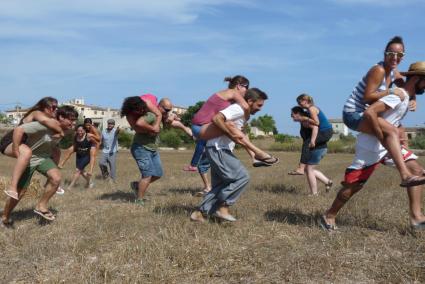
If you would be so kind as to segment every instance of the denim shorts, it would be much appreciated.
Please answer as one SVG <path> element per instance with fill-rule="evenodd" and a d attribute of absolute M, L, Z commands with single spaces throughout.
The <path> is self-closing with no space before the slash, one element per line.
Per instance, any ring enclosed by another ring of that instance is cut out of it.
<path fill-rule="evenodd" d="M 305 163 L 308 165 L 318 165 L 323 158 L 327 152 L 327 148 L 321 148 L 319 149 L 315 149 L 310 151 L 310 155 L 309 160 Z"/>
<path fill-rule="evenodd" d="M 343 121 L 346 126 L 352 130 L 357 131 L 358 128 L 363 118 L 363 113 L 355 112 L 347 112 L 343 111 Z"/>
<path fill-rule="evenodd" d="M 131 152 L 133 157 L 136 161 L 138 167 L 142 176 L 142 178 L 154 176 L 155 177 L 160 177 L 163 175 L 163 171 L 159 153 L 155 150 L 150 150 L 143 146 L 136 143 L 133 143 L 131 147 Z"/>

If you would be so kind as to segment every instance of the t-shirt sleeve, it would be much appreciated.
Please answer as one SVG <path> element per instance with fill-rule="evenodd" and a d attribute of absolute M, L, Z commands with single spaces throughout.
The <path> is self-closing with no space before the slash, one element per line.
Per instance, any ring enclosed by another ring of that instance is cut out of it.
<path fill-rule="evenodd" d="M 40 123 L 35 121 L 33 122 L 23 124 L 20 126 L 24 131 L 24 133 L 29 134 L 33 134 L 37 133 L 41 131 L 46 131 L 48 128 Z"/>
<path fill-rule="evenodd" d="M 380 99 L 379 100 L 388 106 L 393 109 L 398 106 L 401 102 L 400 98 L 398 96 L 394 95 L 388 95 L 386 96 L 385 96 Z"/>
<path fill-rule="evenodd" d="M 225 116 L 226 120 L 235 120 L 244 117 L 244 112 L 242 108 L 239 104 L 233 104 L 222 110 L 219 112 L 221 113 Z"/>

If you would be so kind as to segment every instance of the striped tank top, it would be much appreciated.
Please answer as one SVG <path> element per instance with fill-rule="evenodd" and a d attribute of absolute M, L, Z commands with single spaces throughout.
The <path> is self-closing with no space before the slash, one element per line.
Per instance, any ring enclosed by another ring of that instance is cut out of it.
<path fill-rule="evenodd" d="M 346 102 L 343 109 L 344 112 L 356 112 L 363 113 L 369 105 L 363 101 L 366 84 L 366 78 L 366 74 L 353 90 Z M 384 77 L 384 78 L 377 90 L 378 92 L 383 91 L 387 89 L 386 85 L 385 76 Z M 393 71 L 392 70 L 390 74 L 391 82 L 395 81 L 395 76 Z M 383 61 L 380 62 L 375 65 L 379 65 L 383 66 Z"/>

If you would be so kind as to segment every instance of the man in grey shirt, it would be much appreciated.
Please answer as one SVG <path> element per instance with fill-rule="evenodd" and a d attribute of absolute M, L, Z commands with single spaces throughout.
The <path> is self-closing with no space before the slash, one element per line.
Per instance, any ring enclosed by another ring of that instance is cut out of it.
<path fill-rule="evenodd" d="M 118 135 L 120 131 L 120 127 L 115 128 L 115 122 L 112 118 L 107 121 L 107 128 L 102 131 L 101 140 L 102 150 L 102 154 L 101 158 L 99 162 L 99 166 L 101 170 L 103 178 L 106 179 L 110 177 L 113 182 L 116 183 L 116 157 L 118 149 Z"/>

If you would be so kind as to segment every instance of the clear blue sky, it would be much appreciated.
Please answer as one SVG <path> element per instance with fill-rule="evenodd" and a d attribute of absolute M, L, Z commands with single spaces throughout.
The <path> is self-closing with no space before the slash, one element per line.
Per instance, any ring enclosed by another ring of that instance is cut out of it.
<path fill-rule="evenodd" d="M 399 69 L 405 70 L 411 62 L 425 60 L 424 16 L 425 0 L 320 0 L 316 1 L 254 0 L 89 0 L 31 0 L 0 0 L 0 109 L 12 108 L 17 101 L 28 107 L 44 96 L 54 96 L 61 101 L 82 96 L 88 104 L 119 107 L 124 97 L 150 92 L 160 97 L 169 97 L 176 105 L 187 106 L 205 99 L 214 92 L 224 88 L 223 77 L 240 73 L 249 78 L 252 85 L 267 91 L 270 98 L 261 114 L 273 114 L 280 132 L 296 134 L 299 126 L 289 119 L 289 110 L 295 103 L 295 96 L 306 91 L 314 97 L 319 107 L 331 118 L 340 118 L 343 104 L 357 82 L 373 64 L 381 60 L 386 42 L 395 35 L 401 35 L 405 41 L 407 54 Z M 418 111 L 407 116 L 404 124 L 411 126 L 425 123 L 425 98 L 418 97 Z"/>

